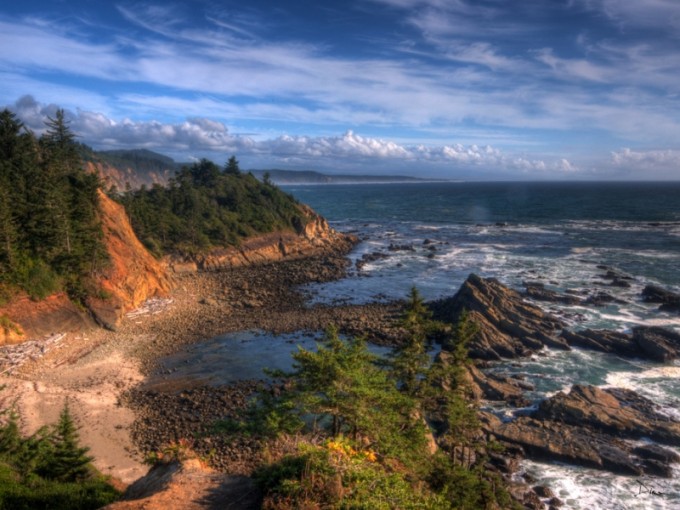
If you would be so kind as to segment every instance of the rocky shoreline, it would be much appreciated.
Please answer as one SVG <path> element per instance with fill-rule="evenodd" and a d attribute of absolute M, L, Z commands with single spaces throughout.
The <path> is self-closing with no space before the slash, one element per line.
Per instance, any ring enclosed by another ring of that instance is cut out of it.
<path fill-rule="evenodd" d="M 238 268 L 178 275 L 172 297 L 148 309 L 130 313 L 114 331 L 97 330 L 63 340 L 60 345 L 19 367 L 12 384 L 42 398 L 36 406 L 40 411 L 28 431 L 45 423 L 51 413 L 42 412 L 48 399 L 54 416 L 65 399 L 96 399 L 104 393 L 123 416 L 109 418 L 86 412 L 75 413 L 83 431 L 95 423 L 103 430 L 88 439 L 94 447 L 109 441 L 109 447 L 125 451 L 126 462 L 92 448 L 103 470 L 130 482 L 143 474 L 142 458 L 174 441 L 190 439 L 191 447 L 215 468 L 230 475 L 248 475 L 259 461 L 259 444 L 245 437 L 232 442 L 210 428 L 217 419 L 240 416 L 250 395 L 262 381 L 244 381 L 227 386 L 203 386 L 174 392 L 145 389 L 139 382 L 159 369 L 158 360 L 184 346 L 225 333 L 256 329 L 278 334 L 306 331 L 319 332 L 332 323 L 348 335 L 366 335 L 372 342 L 391 346 L 404 334 L 397 325 L 402 303 L 309 307 L 299 285 L 343 278 L 349 268 L 343 252 Z M 517 469 L 517 459 L 528 458 L 556 460 L 631 475 L 669 476 L 678 456 L 660 444 L 641 447 L 630 440 L 639 438 L 640 431 L 666 445 L 680 446 L 680 425 L 657 413 L 653 403 L 629 391 L 604 391 L 594 387 L 575 385 L 570 394 L 559 393 L 528 414 L 524 411 L 509 421 L 484 412 L 481 419 L 486 435 L 507 444 L 507 456 L 494 456 L 492 462 L 508 475 Z M 671 332 L 654 328 L 628 335 L 585 330 L 576 333 L 566 330 L 564 322 L 528 302 L 518 293 L 490 280 L 471 275 L 454 297 L 430 304 L 437 318 L 452 321 L 466 308 L 482 330 L 469 349 L 476 363 L 468 369 L 472 392 L 480 400 L 503 401 L 520 410 L 529 403 L 524 395 L 532 386 L 520 379 L 500 376 L 486 369 L 489 362 L 527 356 L 546 347 L 562 349 L 589 348 L 631 357 L 643 354 L 662 362 L 680 355 L 680 338 Z M 522 485 L 515 495 L 531 508 L 540 508 L 550 490 Z M 132 372 L 120 371 L 121 362 L 130 366 Z M 22 419 L 34 412 L 25 408 Z M 446 359 L 446 344 L 440 357 Z"/>
<path fill-rule="evenodd" d="M 397 325 L 402 303 L 306 307 L 304 297 L 296 287 L 305 283 L 335 280 L 345 276 L 349 261 L 341 255 L 303 259 L 256 266 L 182 276 L 177 292 L 187 294 L 191 298 L 181 298 L 183 306 L 161 321 L 142 321 L 140 327 L 154 333 L 153 342 L 139 346 L 134 354 L 141 360 L 144 373 L 151 374 L 159 369 L 157 361 L 161 356 L 172 353 L 182 346 L 227 333 L 256 329 L 278 334 L 300 332 L 320 332 L 333 323 L 344 334 L 367 336 L 371 342 L 386 345 L 399 341 L 403 332 Z M 203 386 L 175 392 L 147 389 L 142 386 L 130 389 L 124 396 L 125 404 L 133 409 L 137 418 L 131 429 L 131 435 L 141 455 L 159 451 L 169 443 L 199 436 L 199 440 L 192 441 L 192 447 L 198 454 L 210 458 L 211 465 L 219 470 L 233 474 L 247 475 L 258 462 L 258 444 L 244 439 L 235 444 L 210 431 L 215 420 L 231 417 L 236 418 L 244 409 L 248 397 L 262 382 L 253 380 L 226 386 Z"/>

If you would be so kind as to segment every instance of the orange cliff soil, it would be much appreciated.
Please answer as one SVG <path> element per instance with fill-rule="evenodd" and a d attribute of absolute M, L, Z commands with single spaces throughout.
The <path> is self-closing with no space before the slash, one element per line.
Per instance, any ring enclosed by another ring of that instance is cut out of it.
<path fill-rule="evenodd" d="M 66 294 L 61 292 L 36 302 L 23 293 L 0 308 L 0 345 L 16 343 L 53 334 L 79 331 L 93 327 L 93 319 L 102 326 L 113 328 L 124 313 L 137 307 L 148 298 L 167 294 L 172 287 L 165 265 L 155 259 L 144 247 L 134 233 L 123 207 L 99 191 L 100 212 L 106 248 L 111 262 L 97 282 L 104 298 L 89 298 L 86 304 L 89 311 L 71 302 Z"/>
<path fill-rule="evenodd" d="M 112 329 L 124 313 L 137 307 L 146 300 L 152 297 L 166 295 L 172 287 L 165 265 L 154 258 L 136 237 L 123 206 L 109 198 L 100 189 L 99 194 L 101 218 L 105 242 L 110 259 L 110 263 L 98 283 L 105 296 L 103 299 L 92 297 L 88 298 L 87 305 L 93 313 L 98 323 Z"/>

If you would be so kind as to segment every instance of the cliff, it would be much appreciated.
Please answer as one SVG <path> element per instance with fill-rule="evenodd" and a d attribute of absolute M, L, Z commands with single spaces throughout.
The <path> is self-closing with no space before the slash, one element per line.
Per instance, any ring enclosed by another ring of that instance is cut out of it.
<path fill-rule="evenodd" d="M 172 289 L 172 274 L 233 268 L 330 253 L 345 253 L 355 244 L 356 238 L 337 232 L 329 226 L 326 220 L 304 205 L 299 206 L 305 218 L 294 230 L 280 231 L 246 239 L 238 248 L 215 249 L 206 254 L 189 257 L 168 257 L 160 261 L 153 257 L 135 235 L 124 208 L 99 191 L 100 217 L 110 264 L 97 278 L 96 285 L 100 290 L 99 295 L 87 298 L 85 309 L 72 303 L 64 293 L 55 294 L 37 302 L 24 295 L 17 296 L 9 303 L 0 308 L 0 345 L 19 342 L 56 333 L 78 331 L 97 324 L 113 330 L 126 312 L 135 308 L 149 298 L 167 294 Z"/>
<path fill-rule="evenodd" d="M 178 273 L 235 268 L 253 264 L 271 263 L 285 259 L 293 259 L 338 252 L 347 253 L 358 240 L 353 236 L 339 233 L 330 227 L 325 219 L 307 206 L 301 204 L 299 207 L 306 221 L 304 225 L 299 223 L 294 230 L 279 231 L 249 238 L 243 241 L 239 247 L 234 247 L 214 249 L 205 254 L 186 256 L 168 256 L 168 265 L 174 272 Z"/>
<path fill-rule="evenodd" d="M 0 307 L 0 317 L 4 317 L 0 333 L 0 345 L 19 342 L 52 334 L 77 331 L 92 327 L 95 322 L 102 326 L 113 328 L 125 312 L 135 308 L 148 298 L 165 294 L 171 290 L 171 282 L 164 264 L 156 260 L 139 241 L 133 231 L 123 207 L 99 191 L 100 219 L 110 264 L 97 278 L 95 284 L 100 290 L 97 297 L 89 297 L 86 302 L 86 309 L 71 302 L 66 294 L 61 292 L 39 301 L 32 300 L 25 294 L 16 295 L 8 304 Z"/>
<path fill-rule="evenodd" d="M 141 173 L 137 171 L 131 166 L 115 166 L 103 160 L 98 161 L 89 161 L 85 163 L 85 168 L 87 172 L 96 173 L 100 176 L 106 189 L 112 186 L 116 186 L 120 191 L 124 191 L 128 185 L 133 189 L 137 189 L 144 185 L 148 187 L 154 184 L 158 184 L 165 185 L 170 177 L 174 174 L 174 169 L 158 170 Z"/>
<path fill-rule="evenodd" d="M 136 237 L 123 206 L 113 201 L 100 191 L 100 206 L 102 227 L 110 263 L 98 280 L 102 297 L 89 297 L 86 304 L 100 325 L 107 327 L 113 327 L 125 312 L 137 307 L 148 298 L 167 294 L 172 287 L 165 265 L 154 258 Z"/>

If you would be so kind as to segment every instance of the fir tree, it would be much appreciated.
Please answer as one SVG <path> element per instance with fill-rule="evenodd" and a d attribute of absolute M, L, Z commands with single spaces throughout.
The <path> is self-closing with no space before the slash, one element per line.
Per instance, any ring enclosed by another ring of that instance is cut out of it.
<path fill-rule="evenodd" d="M 8 458 L 12 458 L 20 451 L 22 440 L 21 434 L 19 428 L 18 415 L 14 409 L 8 410 L 9 417 L 6 423 L 3 427 L 0 427 L 0 457 Z"/>
<path fill-rule="evenodd" d="M 228 160 L 225 166 L 225 173 L 233 175 L 240 175 L 241 171 L 239 167 L 239 164 L 235 156 L 232 155 Z"/>
<path fill-rule="evenodd" d="M 416 288 L 412 287 L 401 323 L 407 334 L 405 341 L 394 350 L 390 357 L 392 373 L 403 391 L 412 397 L 420 396 L 424 377 L 430 364 L 430 358 L 427 352 L 429 344 L 428 337 L 438 325 L 432 320 L 432 314 L 426 306 Z"/>
<path fill-rule="evenodd" d="M 67 402 L 61 411 L 59 420 L 54 426 L 50 436 L 51 444 L 50 454 L 41 470 L 41 475 L 48 478 L 64 482 L 72 482 L 87 478 L 90 472 L 88 465 L 93 459 L 87 455 L 89 448 L 80 446 L 78 432 Z"/>

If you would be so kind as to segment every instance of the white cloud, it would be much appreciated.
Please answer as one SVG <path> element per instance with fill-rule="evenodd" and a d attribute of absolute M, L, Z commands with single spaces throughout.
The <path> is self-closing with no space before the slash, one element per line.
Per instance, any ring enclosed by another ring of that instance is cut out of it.
<path fill-rule="evenodd" d="M 674 0 L 576 0 L 592 9 L 597 9 L 612 19 L 620 23 L 625 27 L 647 27 L 660 30 L 676 31 L 680 26 L 680 3 Z"/>
<path fill-rule="evenodd" d="M 241 157 L 254 157 L 271 161 L 293 162 L 326 166 L 330 163 L 341 161 L 359 168 L 373 168 L 373 164 L 421 166 L 454 173 L 476 168 L 502 173 L 519 171 L 523 174 L 545 176 L 546 172 L 553 172 L 555 177 L 577 171 L 575 166 L 563 159 L 552 162 L 513 156 L 491 146 L 454 144 L 438 145 L 410 145 L 377 138 L 361 136 L 350 130 L 339 136 L 297 136 L 285 135 L 258 141 L 249 136 L 235 135 L 221 122 L 201 117 L 193 117 L 179 123 L 164 123 L 157 121 L 134 121 L 128 118 L 116 121 L 101 113 L 82 110 L 67 111 L 66 117 L 72 130 L 86 143 L 100 149 L 142 147 L 172 154 L 200 154 L 219 159 L 229 154 L 237 154 Z M 16 102 L 12 108 L 28 127 L 40 134 L 48 117 L 54 115 L 58 106 L 54 104 L 43 105 L 28 95 Z"/>
<path fill-rule="evenodd" d="M 611 163 L 613 167 L 626 172 L 639 174 L 640 177 L 650 176 L 652 178 L 660 176 L 665 178 L 680 179 L 680 150 L 671 149 L 663 150 L 652 150 L 638 151 L 628 148 L 624 148 L 617 152 L 612 152 L 611 157 Z"/>

